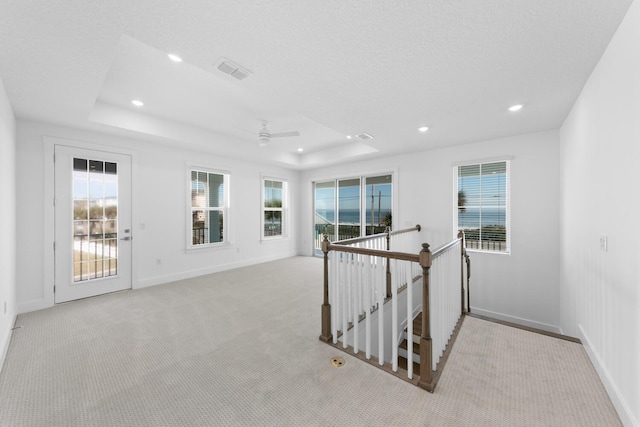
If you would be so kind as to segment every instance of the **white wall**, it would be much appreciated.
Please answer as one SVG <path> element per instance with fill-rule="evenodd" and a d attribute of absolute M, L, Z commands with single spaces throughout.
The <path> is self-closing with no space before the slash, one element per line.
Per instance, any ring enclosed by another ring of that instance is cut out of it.
<path fill-rule="evenodd" d="M 18 206 L 29 206 L 21 210 L 17 221 L 20 237 L 18 244 L 18 283 L 17 296 L 20 312 L 35 310 L 53 305 L 50 243 L 45 240 L 52 218 L 46 211 L 53 211 L 45 203 L 52 200 L 48 184 L 52 178 L 46 171 L 50 156 L 44 156 L 52 139 L 77 143 L 134 150 L 133 251 L 134 272 L 133 289 L 227 269 L 296 255 L 297 212 L 294 206 L 290 211 L 291 217 L 290 236 L 284 240 L 260 242 L 261 172 L 289 180 L 291 194 L 297 194 L 298 172 L 263 164 L 250 163 L 216 156 L 212 154 L 183 151 L 163 145 L 39 123 L 18 121 L 17 134 L 17 165 L 21 173 L 17 185 Z M 186 253 L 187 213 L 187 167 L 189 163 L 229 171 L 231 175 L 230 189 L 231 205 L 229 219 L 229 235 L 233 243 L 230 247 Z"/>
<path fill-rule="evenodd" d="M 16 229 L 15 225 L 16 217 L 16 141 L 15 118 L 2 81 L 0 78 L 0 195 L 1 199 L 0 210 L 0 256 L 0 369 L 4 360 L 16 314 L 16 301 L 15 297 L 16 285 Z"/>
<path fill-rule="evenodd" d="M 560 131 L 562 175 L 562 269 L 561 273 L 562 325 L 567 332 L 581 337 L 614 402 L 626 425 L 640 425 L 640 257 L 638 224 L 640 217 L 640 194 L 637 170 L 640 163 L 640 2 L 633 2 L 626 17 L 591 76 Z M 601 236 L 608 237 L 608 251 L 603 251 L 600 247 Z"/>
<path fill-rule="evenodd" d="M 453 237 L 453 204 L 454 196 L 452 163 L 462 161 L 479 160 L 502 156 L 511 156 L 511 185 L 512 249 L 511 255 L 472 253 L 471 305 L 475 312 L 559 333 L 560 322 L 559 301 L 559 167 L 558 137 L 556 131 L 548 131 L 411 154 L 305 171 L 302 176 L 300 248 L 302 253 L 311 254 L 313 224 L 312 199 L 312 181 L 319 179 L 354 176 L 363 173 L 389 172 L 397 168 L 398 174 L 394 189 L 398 202 L 398 208 L 394 215 L 394 227 L 404 228 L 419 223 L 424 227 L 423 238 L 435 249 Z"/>

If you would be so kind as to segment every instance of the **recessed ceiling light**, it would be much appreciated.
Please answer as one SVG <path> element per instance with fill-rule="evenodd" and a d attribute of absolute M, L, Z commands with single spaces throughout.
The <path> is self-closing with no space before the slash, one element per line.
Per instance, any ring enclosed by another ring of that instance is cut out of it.
<path fill-rule="evenodd" d="M 302 152 L 305 150 L 302 148 L 298 148 L 297 150 L 298 152 Z"/>
<path fill-rule="evenodd" d="M 141 101 L 136 99 L 131 101 L 132 104 L 138 107 L 141 107 L 145 104 Z"/>
<path fill-rule="evenodd" d="M 523 108 L 523 105 L 519 104 L 510 106 L 508 110 L 512 112 L 518 111 Z"/>
<path fill-rule="evenodd" d="M 182 58 L 174 54 L 168 54 L 168 57 L 173 61 L 178 63 L 183 61 Z"/>
<path fill-rule="evenodd" d="M 419 131 L 423 133 L 428 131 L 429 129 L 429 127 L 425 126 L 418 128 L 418 132 Z"/>
<path fill-rule="evenodd" d="M 351 135 L 347 135 L 346 139 L 347 138 L 348 139 L 352 139 L 352 136 Z"/>

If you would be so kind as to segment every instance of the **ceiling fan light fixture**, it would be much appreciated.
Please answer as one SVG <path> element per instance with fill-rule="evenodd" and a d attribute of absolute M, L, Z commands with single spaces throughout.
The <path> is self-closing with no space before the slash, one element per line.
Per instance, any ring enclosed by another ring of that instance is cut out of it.
<path fill-rule="evenodd" d="M 258 134 L 259 143 L 261 147 L 263 147 L 270 143 L 271 138 L 290 137 L 296 137 L 301 135 L 298 131 L 292 131 L 271 133 L 267 127 L 269 122 L 265 120 L 262 123 L 262 127 Z"/>

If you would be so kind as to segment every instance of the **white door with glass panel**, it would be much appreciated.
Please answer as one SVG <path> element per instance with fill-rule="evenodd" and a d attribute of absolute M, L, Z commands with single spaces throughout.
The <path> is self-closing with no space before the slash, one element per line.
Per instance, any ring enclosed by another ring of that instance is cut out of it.
<path fill-rule="evenodd" d="M 55 145 L 55 302 L 58 303 L 131 288 L 131 247 L 132 243 L 131 210 L 131 156 L 120 154 Z"/>

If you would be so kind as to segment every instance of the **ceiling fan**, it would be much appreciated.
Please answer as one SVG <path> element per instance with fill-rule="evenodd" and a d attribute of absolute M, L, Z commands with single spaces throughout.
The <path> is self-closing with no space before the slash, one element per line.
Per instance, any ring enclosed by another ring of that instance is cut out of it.
<path fill-rule="evenodd" d="M 268 145 L 271 138 L 282 137 L 289 137 L 298 136 L 301 134 L 297 131 L 293 131 L 274 133 L 270 133 L 267 127 L 269 122 L 263 120 L 262 128 L 258 134 L 260 147 L 264 147 Z"/>

